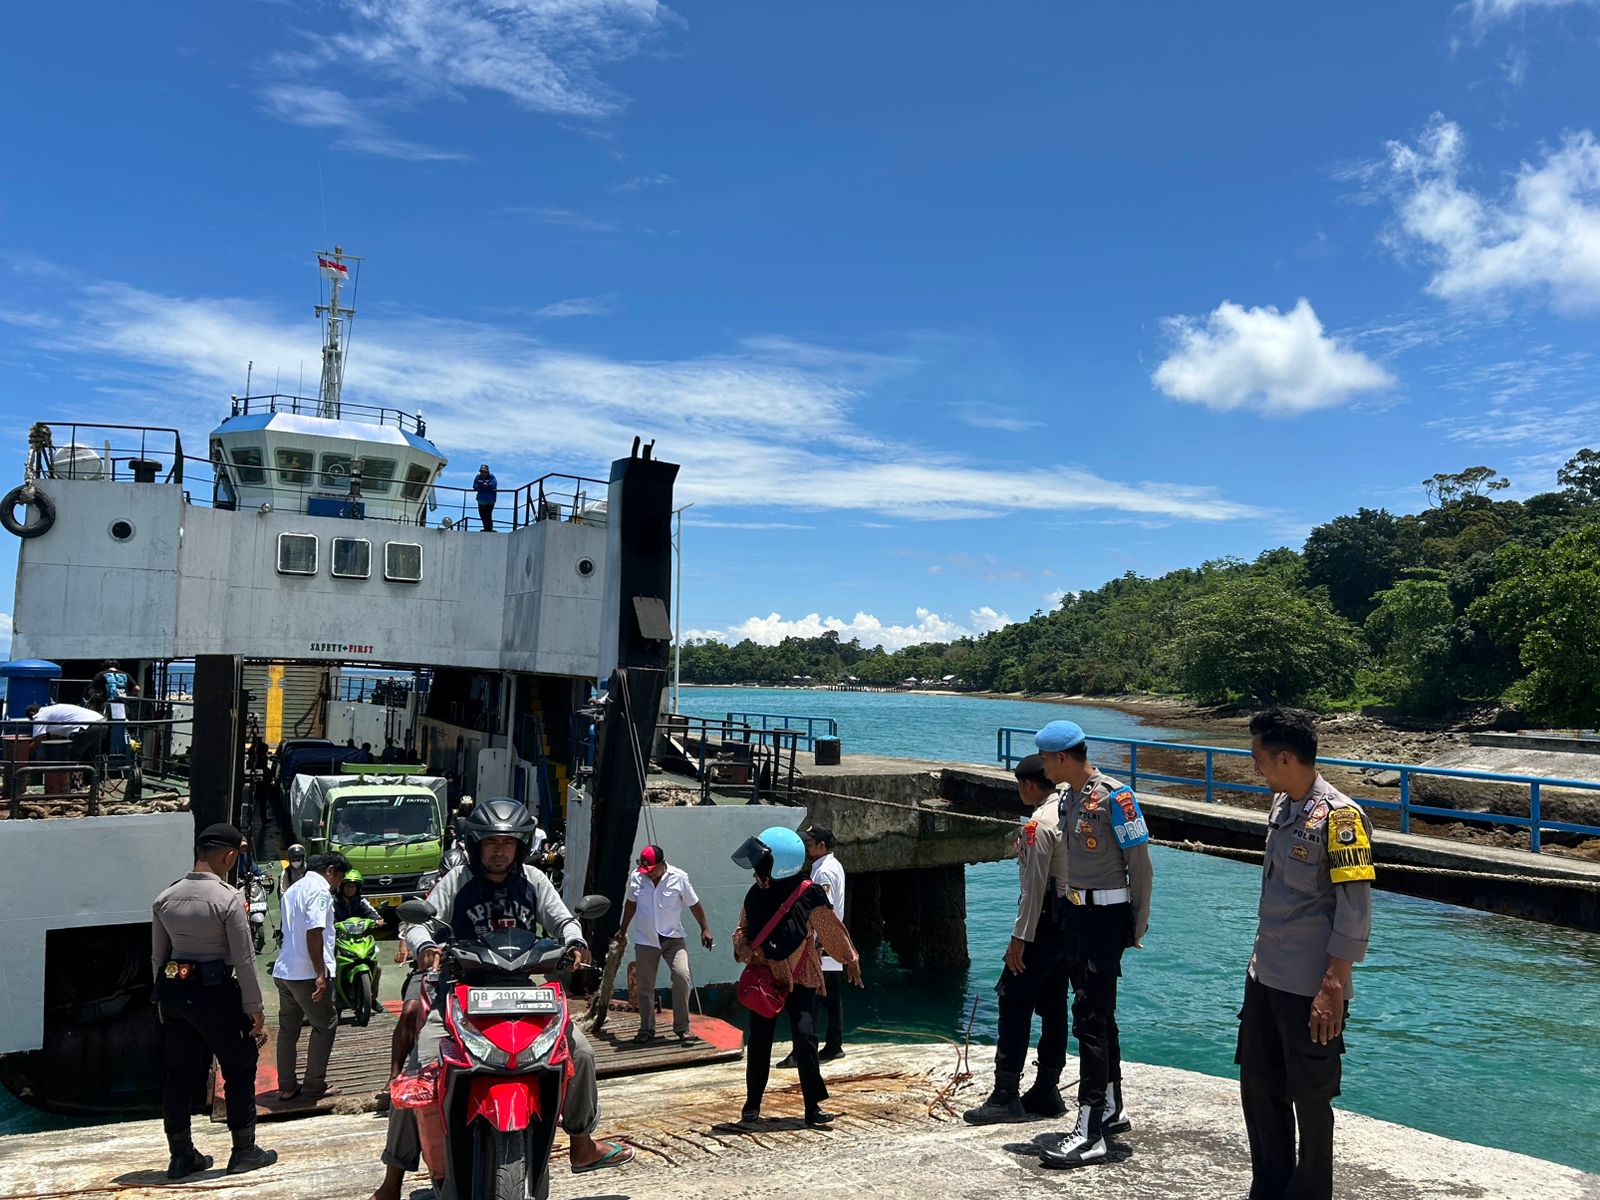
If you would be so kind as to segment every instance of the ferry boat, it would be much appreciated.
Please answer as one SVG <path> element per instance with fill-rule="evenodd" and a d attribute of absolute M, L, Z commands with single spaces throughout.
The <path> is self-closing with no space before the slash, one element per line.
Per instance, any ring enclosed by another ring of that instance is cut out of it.
<path fill-rule="evenodd" d="M 151 1102 L 159 1081 L 158 1029 L 150 1002 L 149 925 L 153 896 L 191 867 L 195 830 L 217 820 L 241 820 L 247 734 L 290 758 L 312 740 L 340 756 L 339 736 L 357 745 L 387 734 L 394 753 L 447 780 L 450 796 L 516 795 L 566 844 L 566 892 L 605 891 L 615 903 L 599 934 L 615 929 L 628 867 L 641 844 L 655 841 L 691 873 L 717 927 L 731 930 L 746 883 L 727 851 L 768 824 L 799 825 L 799 809 L 752 805 L 645 806 L 646 760 L 657 731 L 669 639 L 672 492 L 678 469 L 636 441 L 603 480 L 553 473 L 501 491 L 486 515 L 468 490 L 442 483 L 447 461 L 420 414 L 343 398 L 355 257 L 338 248 L 317 255 L 323 279 L 321 376 L 317 396 L 235 395 L 200 458 L 189 455 L 179 429 L 43 418 L 30 429 L 27 476 L 0 503 L 0 524 L 20 538 L 12 657 L 37 664 L 11 686 L 0 847 L 7 910 L 0 927 L 0 1079 L 30 1102 L 66 1111 L 114 1111 Z M 114 660 L 140 690 L 96 756 L 77 756 L 72 770 L 27 761 L 26 694 L 83 703 L 104 660 Z M 692 948 L 697 980 L 733 979 L 726 937 L 712 953 Z M 373 880 L 397 896 L 427 883 L 424 871 Z M 372 704 L 372 679 L 385 679 L 381 704 Z"/>

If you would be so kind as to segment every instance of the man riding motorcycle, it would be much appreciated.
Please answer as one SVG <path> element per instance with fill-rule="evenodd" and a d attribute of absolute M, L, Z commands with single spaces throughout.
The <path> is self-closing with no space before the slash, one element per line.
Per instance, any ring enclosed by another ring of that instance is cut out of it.
<path fill-rule="evenodd" d="M 359 870 L 351 869 L 335 894 L 333 905 L 335 926 L 351 917 L 361 917 L 380 922 L 388 921 L 386 915 L 365 899 L 362 893 L 363 877 Z M 372 970 L 373 996 L 378 996 L 381 979 L 381 967 L 374 962 Z"/>
<path fill-rule="evenodd" d="M 548 936 L 565 943 L 576 965 L 590 957 L 579 926 L 544 873 L 526 864 L 537 823 L 522 802 L 502 797 L 479 802 L 459 827 L 467 845 L 468 863 L 447 873 L 427 895 L 431 906 L 457 939 L 477 939 L 504 928 L 544 929 Z M 575 1024 L 569 1033 L 573 1072 L 560 1121 L 569 1138 L 571 1170 L 582 1173 L 625 1164 L 634 1158 L 634 1149 L 620 1142 L 596 1141 L 592 1135 L 599 1118 L 593 1049 Z M 388 1136 L 382 1158 L 387 1174 L 372 1200 L 399 1200 L 405 1174 L 420 1167 L 420 1147 L 413 1110 L 397 1106 L 390 1108 Z M 439 1006 L 435 1005 L 417 1035 L 405 1069 L 411 1071 L 436 1058 L 445 1032 Z M 419 963 L 431 961 L 437 946 L 425 926 L 411 926 L 404 935 Z"/>

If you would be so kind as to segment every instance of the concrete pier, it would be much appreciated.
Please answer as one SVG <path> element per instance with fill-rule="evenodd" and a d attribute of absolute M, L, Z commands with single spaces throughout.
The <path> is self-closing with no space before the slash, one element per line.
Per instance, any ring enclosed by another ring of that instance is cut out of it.
<path fill-rule="evenodd" d="M 743 1064 L 731 1063 L 603 1082 L 601 1133 L 627 1140 L 639 1149 L 634 1165 L 576 1177 L 567 1170 L 564 1136 L 558 1136 L 550 1193 L 555 1200 L 595 1197 L 684 1200 L 726 1195 L 775 1200 L 804 1196 L 946 1197 L 961 1200 L 1047 1195 L 1135 1200 L 1205 1200 L 1246 1194 L 1249 1162 L 1234 1080 L 1129 1063 L 1126 1080 L 1134 1131 L 1120 1140 L 1132 1153 L 1123 1160 L 1067 1173 L 1043 1170 L 1031 1140 L 1057 1127 L 1046 1122 L 976 1128 L 963 1124 L 956 1113 L 980 1099 L 988 1084 L 988 1049 L 973 1047 L 977 1078 L 958 1084 L 955 1046 L 858 1046 L 826 1069 L 839 1119 L 828 1132 L 806 1129 L 795 1077 L 777 1073 L 765 1103 L 766 1123 L 749 1130 L 734 1125 L 743 1099 Z M 0 1159 L 0 1200 L 24 1197 L 141 1200 L 183 1191 L 266 1200 L 361 1200 L 381 1176 L 382 1119 L 352 1114 L 262 1127 L 263 1140 L 281 1154 L 278 1166 L 235 1178 L 215 1169 L 174 1188 L 163 1180 L 166 1151 L 158 1120 L 7 1138 Z M 1346 1200 L 1437 1200 L 1442 1197 L 1493 1200 L 1592 1200 L 1600 1196 L 1600 1177 L 1511 1152 L 1457 1142 L 1342 1111 L 1338 1116 L 1336 1195 Z M 227 1152 L 226 1132 L 195 1119 L 200 1149 L 223 1160 Z M 411 1178 L 406 1193 L 417 1200 L 432 1196 L 425 1177 Z"/>

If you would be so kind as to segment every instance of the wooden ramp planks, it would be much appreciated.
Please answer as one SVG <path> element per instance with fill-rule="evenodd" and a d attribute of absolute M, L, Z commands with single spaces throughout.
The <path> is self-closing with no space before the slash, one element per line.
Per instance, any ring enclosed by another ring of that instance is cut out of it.
<path fill-rule="evenodd" d="M 256 1108 L 259 1121 L 375 1109 L 387 1087 L 391 1040 L 397 1018 L 388 1010 L 376 1014 L 365 1029 L 346 1022 L 339 1025 L 329 1070 L 329 1083 L 338 1088 L 338 1095 L 280 1101 L 275 1060 L 276 1026 L 268 1024 L 269 1041 L 262 1051 L 257 1072 Z M 743 1032 L 719 1018 L 692 1015 L 691 1032 L 696 1040 L 680 1044 L 670 1033 L 671 1011 L 658 1015 L 657 1029 L 670 1031 L 651 1043 L 639 1044 L 632 1041 L 640 1026 L 638 1012 L 614 1002 L 602 1032 L 587 1035 L 595 1052 L 597 1073 L 601 1079 L 736 1060 L 743 1054 Z M 225 1121 L 225 1095 L 220 1075 L 212 1069 L 212 1121 Z M 297 1060 L 303 1065 L 309 1030 L 302 1030 Z"/>

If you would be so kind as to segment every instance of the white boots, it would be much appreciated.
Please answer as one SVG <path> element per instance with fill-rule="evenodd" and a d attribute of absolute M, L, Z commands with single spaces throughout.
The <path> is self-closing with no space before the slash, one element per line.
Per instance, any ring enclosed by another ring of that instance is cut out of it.
<path fill-rule="evenodd" d="M 1058 1145 L 1045 1147 L 1041 1152 L 1043 1166 L 1055 1168 L 1066 1168 L 1086 1165 L 1104 1160 L 1108 1154 L 1103 1129 L 1103 1109 L 1096 1106 L 1082 1105 L 1074 1128 L 1065 1135 Z"/>

